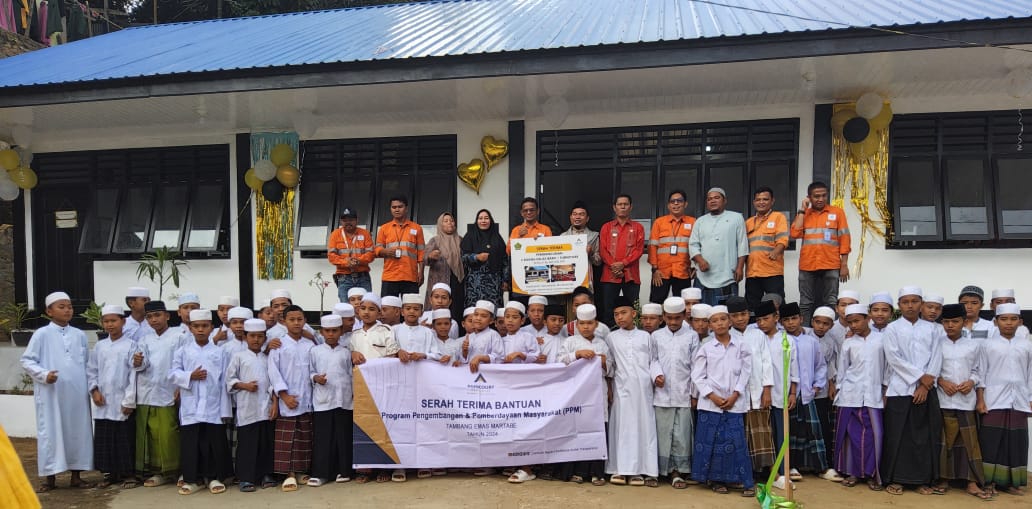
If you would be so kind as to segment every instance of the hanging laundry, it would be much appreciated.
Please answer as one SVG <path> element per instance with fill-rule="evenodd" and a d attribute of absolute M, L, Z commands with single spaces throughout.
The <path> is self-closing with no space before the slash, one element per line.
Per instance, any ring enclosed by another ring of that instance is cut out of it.
<path fill-rule="evenodd" d="M 56 45 L 61 43 L 62 37 L 63 27 L 61 7 L 63 0 L 47 0 L 46 3 L 47 6 L 46 33 L 50 40 L 49 45 Z"/>

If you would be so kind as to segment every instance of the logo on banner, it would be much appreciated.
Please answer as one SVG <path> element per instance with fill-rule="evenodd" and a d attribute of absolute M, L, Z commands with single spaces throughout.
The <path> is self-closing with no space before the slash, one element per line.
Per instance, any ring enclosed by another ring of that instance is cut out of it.
<path fill-rule="evenodd" d="M 485 378 L 482 373 L 475 378 L 473 383 L 487 383 L 486 379 Z"/>

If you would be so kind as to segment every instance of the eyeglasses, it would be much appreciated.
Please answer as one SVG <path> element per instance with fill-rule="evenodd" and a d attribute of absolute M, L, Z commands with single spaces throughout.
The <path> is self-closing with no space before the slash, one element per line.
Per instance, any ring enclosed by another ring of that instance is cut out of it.
<path fill-rule="evenodd" d="M 679 199 L 673 199 L 669 200 L 669 203 L 674 204 L 680 203 L 684 203 L 686 201 L 683 199 Z"/>
<path fill-rule="evenodd" d="M 521 213 L 532 213 L 536 211 L 536 209 L 534 208 L 527 208 L 521 210 Z"/>

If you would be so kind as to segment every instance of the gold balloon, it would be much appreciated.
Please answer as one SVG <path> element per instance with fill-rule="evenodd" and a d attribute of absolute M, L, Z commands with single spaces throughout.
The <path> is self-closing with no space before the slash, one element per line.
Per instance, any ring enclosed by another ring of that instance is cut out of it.
<path fill-rule="evenodd" d="M 288 164 L 285 164 L 278 167 L 277 170 L 276 178 L 281 184 L 287 188 L 294 188 L 298 185 L 300 178 L 300 173 L 298 169 Z"/>
<path fill-rule="evenodd" d="M 850 143 L 848 146 L 851 156 L 856 159 L 866 159 L 875 155 L 876 155 L 880 147 L 879 136 L 873 132 L 862 141 L 858 143 Z"/>
<path fill-rule="evenodd" d="M 289 164 L 293 161 L 295 153 L 294 149 L 289 144 L 277 144 L 270 150 L 269 157 L 271 162 L 278 167 Z"/>
<path fill-rule="evenodd" d="M 508 142 L 504 140 L 498 140 L 491 136 L 484 136 L 481 141 L 481 150 L 487 165 L 488 169 L 492 168 L 508 155 L 509 148 Z"/>
<path fill-rule="evenodd" d="M 14 170 L 20 166 L 20 155 L 13 149 L 6 149 L 4 150 L 0 150 L 0 166 L 5 170 L 10 171 Z"/>
<path fill-rule="evenodd" d="M 887 101 L 883 106 L 879 114 L 869 120 L 869 123 L 872 131 L 882 130 L 889 126 L 893 117 L 893 113 L 890 105 Z"/>
<path fill-rule="evenodd" d="M 38 178 L 34 171 L 30 168 L 22 166 L 21 165 L 8 173 L 12 181 L 20 188 L 24 190 L 34 189 L 38 182 Z"/>
<path fill-rule="evenodd" d="M 834 133 L 839 136 L 842 136 L 844 126 L 847 121 L 858 116 L 854 108 L 850 107 L 851 108 L 844 108 L 833 114 L 831 121 L 831 126 Z"/>
<path fill-rule="evenodd" d="M 471 162 L 458 165 L 457 172 L 459 179 L 468 186 L 472 188 L 479 194 L 479 190 L 486 176 L 487 169 L 484 163 L 481 159 L 473 159 Z"/>
<path fill-rule="evenodd" d="M 244 177 L 244 181 L 247 186 L 251 189 L 256 192 L 260 192 L 263 182 L 256 176 L 253 167 L 245 172 Z"/>

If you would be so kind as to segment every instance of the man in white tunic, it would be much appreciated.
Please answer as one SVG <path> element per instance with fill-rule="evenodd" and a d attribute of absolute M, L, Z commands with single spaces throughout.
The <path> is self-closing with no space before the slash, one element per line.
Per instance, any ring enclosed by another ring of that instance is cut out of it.
<path fill-rule="evenodd" d="M 145 487 L 154 487 L 163 484 L 180 469 L 180 447 L 176 407 L 177 391 L 173 383 L 167 378 L 181 334 L 178 328 L 168 327 L 169 314 L 163 301 L 151 301 L 146 304 L 146 318 L 153 331 L 138 342 L 132 360 L 137 385 L 135 418 L 136 422 L 136 470 L 142 474 L 153 474 L 143 482 Z"/>
<path fill-rule="evenodd" d="M 40 493 L 56 488 L 56 474 L 71 470 L 71 487 L 89 487 L 80 477 L 80 471 L 93 470 L 93 442 L 86 368 L 88 357 L 87 339 L 83 331 L 68 325 L 74 314 L 70 298 L 65 292 L 53 292 L 45 300 L 47 314 L 51 317 L 51 322 L 34 333 L 21 359 L 21 365 L 33 380 L 37 427 L 38 468 L 39 476 L 45 478 L 38 487 Z"/>
<path fill-rule="evenodd" d="M 658 445 L 655 422 L 653 386 L 663 387 L 664 380 L 655 342 L 648 333 L 635 329 L 634 319 L 636 314 L 629 298 L 620 295 L 614 301 L 614 319 L 617 326 L 609 335 L 609 345 L 615 367 L 613 382 L 613 403 L 610 414 L 610 426 L 608 430 L 609 454 L 605 471 L 611 475 L 611 483 L 621 485 L 629 483 L 633 485 L 658 486 Z"/>

